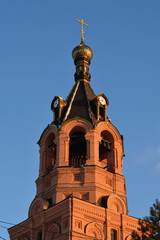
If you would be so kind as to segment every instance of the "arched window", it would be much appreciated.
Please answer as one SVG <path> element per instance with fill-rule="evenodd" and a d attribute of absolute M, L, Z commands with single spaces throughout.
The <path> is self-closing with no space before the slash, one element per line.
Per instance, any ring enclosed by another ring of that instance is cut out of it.
<path fill-rule="evenodd" d="M 82 167 L 86 162 L 86 146 L 85 133 L 81 131 L 80 130 L 75 128 L 70 134 L 69 154 L 69 166 L 78 167 Z"/>
<path fill-rule="evenodd" d="M 111 240 L 117 240 L 117 231 L 115 229 L 111 229 Z"/>
<path fill-rule="evenodd" d="M 106 131 L 108 130 L 103 130 L 105 131 L 102 131 L 101 136 L 102 137 L 101 141 L 99 145 L 99 160 L 103 163 L 103 167 L 106 167 L 106 170 L 112 172 L 113 172 L 113 148 L 114 142 L 113 137 L 110 132 Z"/>
<path fill-rule="evenodd" d="M 48 172 L 50 172 L 52 169 L 56 161 L 56 145 L 54 141 L 55 140 L 55 136 L 54 134 L 50 134 L 47 139 L 46 142 L 46 148 L 45 146 L 46 154 L 46 160 L 45 158 L 46 164 L 45 163 L 47 171 Z"/>

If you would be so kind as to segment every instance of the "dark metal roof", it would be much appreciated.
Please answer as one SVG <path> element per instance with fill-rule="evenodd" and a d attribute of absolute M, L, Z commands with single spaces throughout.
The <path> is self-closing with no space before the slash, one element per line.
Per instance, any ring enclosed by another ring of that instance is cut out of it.
<path fill-rule="evenodd" d="M 91 107 L 91 102 L 96 96 L 93 91 L 88 81 L 77 81 L 73 87 L 71 91 L 66 100 L 67 103 L 65 108 L 64 108 L 62 112 L 61 123 L 62 124 L 63 122 L 73 118 L 78 117 L 84 119 L 85 119 L 91 123 L 94 124 L 96 120 L 96 117 L 95 117 Z"/>
<path fill-rule="evenodd" d="M 91 121 L 91 118 L 89 112 L 89 104 L 88 100 L 89 100 L 87 95 L 86 94 L 85 86 L 83 81 L 81 81 L 77 83 L 77 88 L 75 90 L 73 98 L 70 103 L 71 104 L 70 109 L 70 110 L 66 119 L 67 120 L 78 116 L 79 117 L 86 119 L 86 120 Z"/>

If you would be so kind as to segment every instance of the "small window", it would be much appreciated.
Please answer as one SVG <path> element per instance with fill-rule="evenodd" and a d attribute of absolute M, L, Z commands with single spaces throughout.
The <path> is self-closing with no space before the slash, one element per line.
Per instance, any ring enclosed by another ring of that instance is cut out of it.
<path fill-rule="evenodd" d="M 99 109 L 99 113 L 100 117 L 104 118 L 104 107 L 100 107 Z"/>
<path fill-rule="evenodd" d="M 113 229 L 111 229 L 111 240 L 117 240 L 117 231 Z"/>

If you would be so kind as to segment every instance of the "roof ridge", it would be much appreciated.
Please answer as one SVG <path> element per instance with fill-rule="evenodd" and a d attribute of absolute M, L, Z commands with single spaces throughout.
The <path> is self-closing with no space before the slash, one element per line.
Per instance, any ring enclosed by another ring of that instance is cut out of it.
<path fill-rule="evenodd" d="M 75 90 L 73 94 L 70 102 L 66 113 L 64 118 L 64 122 L 66 120 L 70 112 L 73 101 L 77 91 L 79 84 L 79 82 L 77 82 L 77 86 L 73 85 L 75 86 L 72 87 L 76 86 L 75 87 L 74 91 Z M 70 95 L 70 94 L 69 93 L 69 95 Z M 73 88 L 72 88 L 72 89 L 73 89 Z"/>
<path fill-rule="evenodd" d="M 68 100 L 71 94 L 76 86 L 77 82 L 73 85 L 73 86 L 68 95 L 66 99 L 64 100 L 67 101 Z"/>
<path fill-rule="evenodd" d="M 94 96 L 96 96 L 96 95 L 91 86 L 89 82 L 85 82 L 85 86 L 88 84 L 89 87 Z"/>
<path fill-rule="evenodd" d="M 86 86 L 84 82 L 84 87 L 87 100 L 88 106 L 88 110 L 90 119 L 92 120 L 92 125 L 93 123 L 93 119 L 92 112 L 90 106 L 89 99 L 87 93 Z"/>

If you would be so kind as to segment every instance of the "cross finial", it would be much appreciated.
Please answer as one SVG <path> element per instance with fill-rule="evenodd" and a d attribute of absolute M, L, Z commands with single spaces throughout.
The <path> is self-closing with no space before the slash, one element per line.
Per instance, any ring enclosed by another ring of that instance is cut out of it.
<path fill-rule="evenodd" d="M 84 23 L 84 20 L 83 19 L 79 20 L 76 19 L 76 21 L 81 23 L 82 24 L 81 33 L 82 31 L 81 42 L 85 41 L 84 40 L 83 34 L 84 36 L 83 25 L 89 26 L 87 25 L 89 24 Z"/>

